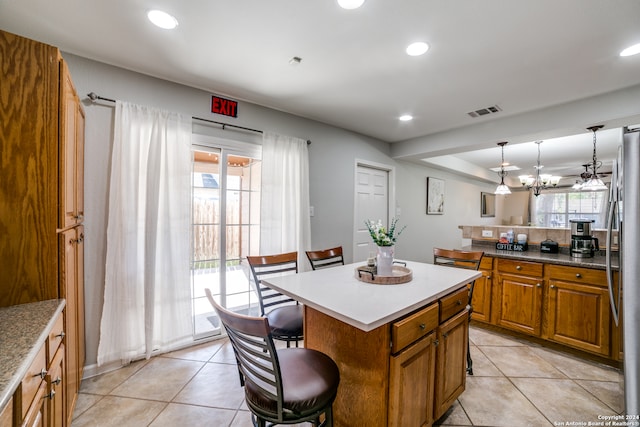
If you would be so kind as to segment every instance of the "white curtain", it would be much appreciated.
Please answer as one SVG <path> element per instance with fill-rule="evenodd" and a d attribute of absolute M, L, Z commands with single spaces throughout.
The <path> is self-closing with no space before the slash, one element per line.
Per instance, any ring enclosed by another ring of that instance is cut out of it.
<path fill-rule="evenodd" d="M 279 135 L 266 131 L 263 136 L 262 159 L 261 217 L 260 238 L 260 254 L 267 255 L 294 251 L 298 251 L 298 263 L 299 271 L 310 270 L 304 251 L 310 250 L 309 184 L 309 169 L 307 141 L 303 139 Z"/>
<path fill-rule="evenodd" d="M 153 351 L 163 352 L 185 344 L 191 340 L 190 278 L 189 273 L 190 251 L 190 232 L 191 118 L 174 113 L 117 101 L 115 112 L 115 123 L 110 182 L 104 303 L 101 321 L 97 365 L 117 361 L 127 363 L 142 356 L 149 358 Z"/>

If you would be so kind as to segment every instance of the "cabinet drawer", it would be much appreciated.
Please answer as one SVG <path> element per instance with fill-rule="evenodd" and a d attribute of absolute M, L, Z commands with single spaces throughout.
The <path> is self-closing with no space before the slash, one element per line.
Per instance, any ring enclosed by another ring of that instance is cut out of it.
<path fill-rule="evenodd" d="M 24 419 L 31 404 L 43 381 L 46 374 L 47 361 L 46 358 L 46 347 L 43 345 L 27 371 L 21 383 L 21 419 Z"/>
<path fill-rule="evenodd" d="M 49 364 L 50 364 L 57 350 L 63 341 L 64 335 L 64 331 L 63 316 L 61 313 L 56 320 L 54 325 L 47 339 L 48 347 L 47 360 Z"/>
<path fill-rule="evenodd" d="M 543 273 L 543 264 L 541 263 L 514 260 L 498 259 L 498 271 L 505 273 L 509 273 L 541 277 Z"/>
<path fill-rule="evenodd" d="M 590 284 L 605 287 L 607 287 L 607 279 L 605 270 L 600 270 L 577 267 L 572 267 L 556 265 L 549 265 L 548 267 L 550 279 L 555 279 Z"/>
<path fill-rule="evenodd" d="M 469 292 L 466 286 L 463 288 L 458 290 L 440 299 L 440 323 L 444 322 L 456 314 L 465 309 L 468 303 L 468 298 Z"/>
<path fill-rule="evenodd" d="M 392 341 L 392 353 L 397 353 L 405 347 L 420 338 L 426 335 L 438 327 L 438 303 L 433 303 L 425 308 L 402 319 L 393 323 L 391 327 Z"/>

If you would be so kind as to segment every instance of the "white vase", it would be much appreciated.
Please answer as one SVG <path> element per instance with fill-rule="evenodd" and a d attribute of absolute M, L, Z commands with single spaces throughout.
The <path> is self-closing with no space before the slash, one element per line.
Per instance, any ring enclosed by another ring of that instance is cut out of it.
<path fill-rule="evenodd" d="M 377 274 L 380 276 L 392 276 L 392 266 L 393 262 L 394 246 L 378 246 L 377 261 Z"/>

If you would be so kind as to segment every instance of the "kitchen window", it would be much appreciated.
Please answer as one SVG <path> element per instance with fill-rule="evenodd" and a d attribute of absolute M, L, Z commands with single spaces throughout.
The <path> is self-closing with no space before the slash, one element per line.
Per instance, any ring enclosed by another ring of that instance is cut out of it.
<path fill-rule="evenodd" d="M 531 226 L 546 227 L 569 228 L 571 219 L 590 219 L 594 220 L 593 228 L 598 229 L 602 229 L 606 228 L 606 221 L 608 197 L 608 190 L 598 191 L 577 191 L 570 189 L 560 189 L 556 190 L 546 190 L 536 197 L 532 195 L 532 201 Z"/>

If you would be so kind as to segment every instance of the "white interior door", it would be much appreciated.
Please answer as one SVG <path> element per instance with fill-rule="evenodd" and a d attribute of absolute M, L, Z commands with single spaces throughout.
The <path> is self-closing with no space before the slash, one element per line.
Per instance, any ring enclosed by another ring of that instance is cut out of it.
<path fill-rule="evenodd" d="M 375 167 L 358 163 L 356 167 L 355 198 L 354 249 L 353 262 L 365 261 L 371 252 L 375 253 L 376 249 L 365 224 L 366 220 L 378 221 L 379 219 L 384 224 L 388 225 L 391 202 L 390 197 L 391 168 Z"/>

